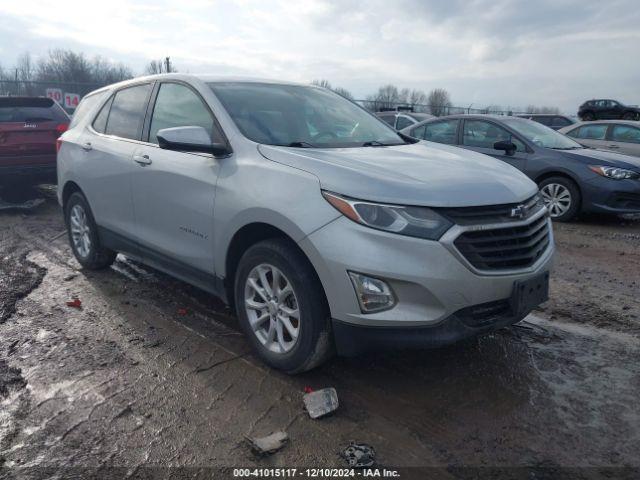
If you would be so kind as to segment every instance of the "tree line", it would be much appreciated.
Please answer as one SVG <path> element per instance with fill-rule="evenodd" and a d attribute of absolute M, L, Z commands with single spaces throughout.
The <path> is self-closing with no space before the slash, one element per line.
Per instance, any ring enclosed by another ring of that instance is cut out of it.
<path fill-rule="evenodd" d="M 24 53 L 18 57 L 15 65 L 9 69 L 0 65 L 0 82 L 5 81 L 1 94 L 15 94 L 7 85 L 21 83 L 19 93 L 29 95 L 40 94 L 34 83 L 65 83 L 86 86 L 78 89 L 82 94 L 99 87 L 135 77 L 134 72 L 125 64 L 110 61 L 100 56 L 88 57 L 82 53 L 61 49 L 53 49 L 44 56 L 35 61 L 29 53 Z M 392 84 L 380 86 L 377 91 L 360 100 L 364 107 L 372 111 L 394 109 L 399 106 L 411 107 L 414 111 L 428 113 L 438 116 L 465 110 L 461 108 L 452 110 L 453 106 L 450 93 L 445 88 L 435 88 L 427 93 L 418 89 L 400 88 Z M 150 74 L 177 72 L 176 68 L 167 56 L 165 59 L 152 60 L 145 66 L 143 73 Z M 346 89 L 334 86 L 326 79 L 314 80 L 312 84 L 330 89 L 348 99 L 354 100 L 354 96 Z M 556 114 L 560 112 L 557 107 L 529 105 L 524 109 L 520 109 L 520 113 L 545 113 Z M 496 104 L 483 109 L 474 109 L 475 112 L 490 113 L 506 112 L 519 109 L 503 108 Z"/>

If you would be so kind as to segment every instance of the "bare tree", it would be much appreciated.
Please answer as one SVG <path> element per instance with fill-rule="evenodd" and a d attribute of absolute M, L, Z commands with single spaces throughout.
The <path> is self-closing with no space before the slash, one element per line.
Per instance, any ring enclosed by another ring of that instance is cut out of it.
<path fill-rule="evenodd" d="M 427 99 L 427 103 L 430 109 L 430 113 L 436 116 L 440 116 L 448 114 L 448 110 L 452 105 L 449 93 L 444 89 L 440 88 L 436 88 L 431 91 L 428 95 Z"/>
<path fill-rule="evenodd" d="M 400 93 L 398 89 L 395 85 L 389 84 L 378 88 L 380 89 L 374 94 L 367 96 L 365 104 L 366 108 L 375 111 L 386 109 L 394 109 L 400 101 Z"/>
<path fill-rule="evenodd" d="M 145 73 L 152 75 L 152 74 L 171 73 L 177 72 L 177 69 L 171 64 L 170 57 L 166 57 L 165 59 L 161 60 L 153 60 L 146 66 Z"/>
<path fill-rule="evenodd" d="M 94 82 L 102 85 L 106 85 L 134 77 L 131 70 L 122 63 L 115 64 L 97 55 L 92 61 L 91 65 L 93 80 Z"/>
<path fill-rule="evenodd" d="M 341 87 L 333 87 L 329 81 L 325 79 L 318 80 L 313 80 L 310 84 L 331 90 L 336 93 L 350 100 L 354 99 L 353 95 L 347 90 Z"/>

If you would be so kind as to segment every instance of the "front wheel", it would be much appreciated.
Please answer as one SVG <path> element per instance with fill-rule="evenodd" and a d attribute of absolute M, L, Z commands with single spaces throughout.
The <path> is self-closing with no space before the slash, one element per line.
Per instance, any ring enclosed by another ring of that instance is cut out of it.
<path fill-rule="evenodd" d="M 593 121 L 595 118 L 594 114 L 590 112 L 586 112 L 588 113 L 583 114 L 582 119 L 584 121 Z"/>
<path fill-rule="evenodd" d="M 102 246 L 98 234 L 97 226 L 90 208 L 84 196 L 80 192 L 75 192 L 69 198 L 65 207 L 65 216 L 70 244 L 73 252 L 79 263 L 85 268 L 93 270 L 103 269 L 111 265 L 114 261 L 117 254 L 113 251 Z"/>
<path fill-rule="evenodd" d="M 552 177 L 544 180 L 539 184 L 540 192 L 544 202 L 548 209 L 553 220 L 561 222 L 566 222 L 575 218 L 579 211 L 580 205 L 580 193 L 578 187 L 573 181 L 563 177 Z"/>
<path fill-rule="evenodd" d="M 235 280 L 235 302 L 240 324 L 257 354 L 270 366 L 291 373 L 300 373 L 314 368 L 329 358 L 332 348 L 330 330 L 329 311 L 321 284 L 308 260 L 292 243 L 283 239 L 273 239 L 260 242 L 248 249 L 239 262 Z"/>

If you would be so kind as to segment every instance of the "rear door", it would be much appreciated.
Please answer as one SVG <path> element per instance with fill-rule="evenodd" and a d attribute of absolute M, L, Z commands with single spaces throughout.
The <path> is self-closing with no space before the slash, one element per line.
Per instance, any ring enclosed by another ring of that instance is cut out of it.
<path fill-rule="evenodd" d="M 134 151 L 140 146 L 144 116 L 153 86 L 151 82 L 118 89 L 104 104 L 89 127 L 84 130 L 78 141 L 83 156 L 82 169 L 78 174 L 83 190 L 87 196 L 98 225 L 106 230 L 105 234 L 115 235 L 120 239 L 135 239 L 136 231 L 131 186 L 134 164 L 132 159 Z M 121 248 L 127 253 L 137 253 Z"/>
<path fill-rule="evenodd" d="M 468 149 L 492 156 L 513 166 L 524 172 L 526 167 L 526 162 L 529 157 L 524 142 L 505 128 L 491 121 L 475 119 L 465 119 L 463 123 L 461 146 Z M 517 149 L 513 155 L 507 155 L 505 151 L 493 149 L 494 144 L 499 141 L 508 141 L 514 143 Z"/>
<path fill-rule="evenodd" d="M 70 121 L 69 117 L 56 102 L 48 98 L 8 98 L 0 98 L 0 166 L 28 166 L 55 165 L 56 151 L 55 144 L 57 139 L 67 128 Z"/>
<path fill-rule="evenodd" d="M 161 149 L 158 145 L 157 134 L 160 129 L 184 126 L 201 126 L 209 133 L 214 142 L 227 143 L 211 110 L 196 90 L 184 83 L 172 81 L 159 83 L 145 129 L 145 145 L 139 145 L 134 154 L 133 195 L 139 239 L 146 261 L 160 268 L 168 268 L 176 275 L 180 274 L 180 267 L 190 267 L 182 274 L 192 280 L 198 277 L 198 272 L 213 274 L 214 270 L 212 241 L 213 237 L 213 215 L 215 188 L 220 167 L 220 160 L 207 153 L 183 152 Z"/>
<path fill-rule="evenodd" d="M 609 136 L 610 139 L 607 143 L 609 149 L 626 154 L 640 157 L 640 128 L 631 125 L 617 124 L 613 124 Z"/>

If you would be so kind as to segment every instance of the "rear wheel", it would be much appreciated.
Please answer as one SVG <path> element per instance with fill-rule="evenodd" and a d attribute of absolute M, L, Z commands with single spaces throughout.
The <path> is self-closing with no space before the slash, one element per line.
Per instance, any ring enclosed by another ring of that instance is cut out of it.
<path fill-rule="evenodd" d="M 328 359 L 331 353 L 331 344 L 329 313 L 322 287 L 312 267 L 302 253 L 291 242 L 281 239 L 262 241 L 248 249 L 239 262 L 235 280 L 235 303 L 240 323 L 255 351 L 270 366 L 291 373 L 298 373 L 312 369 Z"/>
<path fill-rule="evenodd" d="M 70 244 L 73 252 L 79 263 L 85 268 L 93 270 L 102 269 L 111 265 L 116 257 L 117 253 L 102 246 L 98 234 L 97 226 L 90 208 L 84 196 L 80 192 L 75 192 L 69 198 L 65 207 L 65 216 Z"/>
<path fill-rule="evenodd" d="M 638 116 L 638 115 L 632 112 L 626 112 L 623 116 L 622 118 L 625 120 L 635 120 Z"/>
<path fill-rule="evenodd" d="M 543 200 L 548 209 L 553 220 L 563 222 L 569 221 L 575 218 L 579 211 L 580 203 L 580 193 L 578 187 L 573 181 L 563 177 L 551 177 L 540 182 L 539 187 Z"/>

